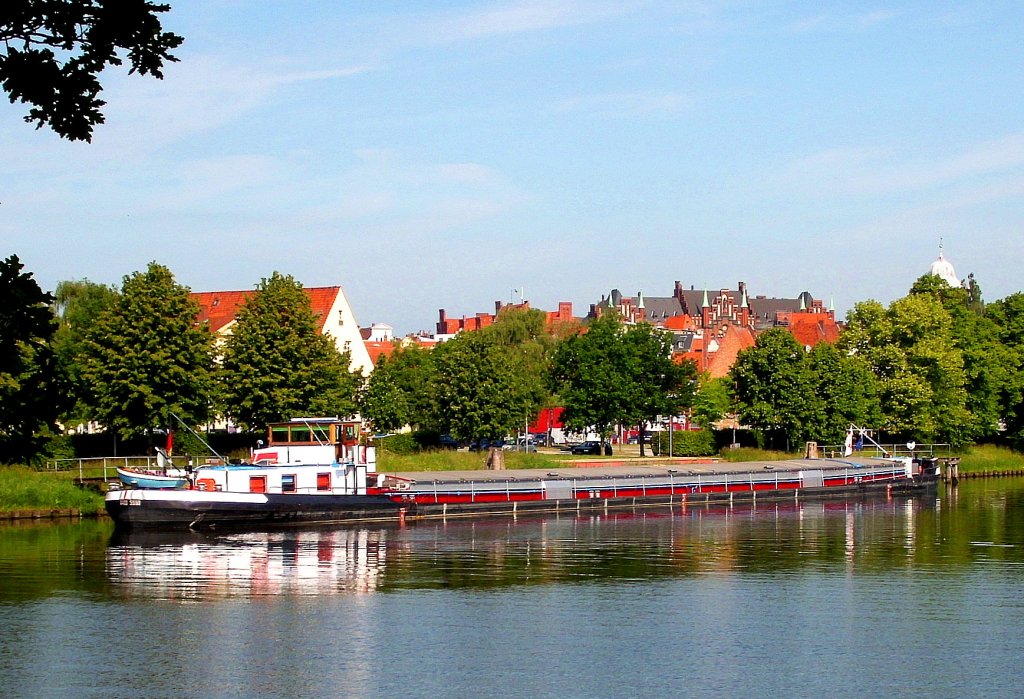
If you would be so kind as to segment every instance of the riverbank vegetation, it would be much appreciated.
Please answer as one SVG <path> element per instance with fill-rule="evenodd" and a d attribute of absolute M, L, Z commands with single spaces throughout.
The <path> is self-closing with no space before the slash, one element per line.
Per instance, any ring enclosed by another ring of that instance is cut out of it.
<path fill-rule="evenodd" d="M 103 497 L 99 493 L 78 487 L 66 473 L 41 472 L 22 466 L 0 467 L 0 512 L 44 510 L 75 510 L 87 515 L 93 515 L 104 510 Z"/>
<path fill-rule="evenodd" d="M 960 455 L 960 474 L 1010 472 L 1015 473 L 1024 472 L 1024 455 L 1005 446 L 987 445 L 976 445 L 965 448 Z"/>

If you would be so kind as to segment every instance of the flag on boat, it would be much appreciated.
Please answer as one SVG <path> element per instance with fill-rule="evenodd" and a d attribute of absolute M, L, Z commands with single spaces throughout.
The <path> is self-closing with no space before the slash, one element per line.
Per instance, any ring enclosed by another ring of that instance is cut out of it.
<path fill-rule="evenodd" d="M 853 451 L 853 431 L 851 428 L 847 433 L 845 441 L 844 456 L 850 456 Z"/>
<path fill-rule="evenodd" d="M 173 430 L 168 430 L 167 435 L 165 452 L 170 457 L 173 453 Z"/>

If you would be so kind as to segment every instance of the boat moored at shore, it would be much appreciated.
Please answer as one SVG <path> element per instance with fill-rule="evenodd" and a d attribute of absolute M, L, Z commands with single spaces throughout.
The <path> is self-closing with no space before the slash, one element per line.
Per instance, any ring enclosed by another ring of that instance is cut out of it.
<path fill-rule="evenodd" d="M 436 472 L 380 474 L 367 463 L 305 464 L 278 466 L 227 466 L 198 468 L 190 490 L 124 490 L 107 493 L 107 510 L 120 527 L 198 528 L 262 527 L 300 524 L 463 516 L 509 515 L 522 511 L 550 511 L 697 505 L 704 503 L 811 498 L 843 498 L 879 494 L 912 494 L 934 489 L 939 477 L 939 466 L 928 459 L 886 458 L 803 459 L 772 462 L 639 465 L 556 469 L 545 473 L 532 470 Z"/>

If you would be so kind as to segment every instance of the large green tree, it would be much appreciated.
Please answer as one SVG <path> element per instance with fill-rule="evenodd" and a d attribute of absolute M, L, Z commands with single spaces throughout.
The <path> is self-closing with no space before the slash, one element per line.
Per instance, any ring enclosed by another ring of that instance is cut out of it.
<path fill-rule="evenodd" d="M 265 278 L 240 310 L 231 335 L 226 342 L 219 374 L 223 411 L 247 429 L 258 429 L 270 423 L 302 415 L 343 416 L 353 413 L 356 408 L 355 398 L 363 377 L 350 371 L 350 354 L 338 351 L 332 339 L 321 333 L 307 294 L 293 277 L 274 272 L 270 278 Z"/>
<path fill-rule="evenodd" d="M 966 287 L 952 287 L 944 280 L 934 275 L 925 275 L 918 279 L 910 290 L 910 294 L 928 296 L 938 301 L 949 314 L 951 322 L 950 330 L 952 340 L 961 352 L 965 377 L 966 401 L 965 406 L 970 415 L 971 423 L 964 426 L 963 437 L 968 440 L 995 435 L 1002 414 L 1001 391 L 1014 367 L 1013 360 L 1000 340 L 996 323 L 986 315 L 980 287 L 973 274 L 968 279 Z"/>
<path fill-rule="evenodd" d="M 847 327 L 840 341 L 840 349 L 863 357 L 878 379 L 882 418 L 879 427 L 892 435 L 925 441 L 946 440 L 955 444 L 962 444 L 973 436 L 975 421 L 968 408 L 963 354 L 954 335 L 952 318 L 940 301 L 930 294 L 912 294 L 895 301 L 887 308 L 874 301 L 858 303 L 849 314 Z"/>
<path fill-rule="evenodd" d="M 375 367 L 358 396 L 358 404 L 361 415 L 372 423 L 375 430 L 382 432 L 398 430 L 411 422 L 410 396 L 404 391 L 399 383 L 398 367 L 385 356 L 380 356 Z"/>
<path fill-rule="evenodd" d="M 764 332 L 758 336 L 754 345 L 740 353 L 730 373 L 738 403 L 739 418 L 742 423 L 763 431 L 772 439 L 777 435 L 782 436 L 788 449 L 808 438 L 810 424 L 824 409 L 821 398 L 815 391 L 815 377 L 807 360 L 805 348 L 785 329 L 775 328 Z"/>
<path fill-rule="evenodd" d="M 586 331 L 563 340 L 555 349 L 552 361 L 552 380 L 565 411 L 563 417 L 568 428 L 577 431 L 593 429 L 605 435 L 614 425 L 635 425 L 641 433 L 641 454 L 645 453 L 643 436 L 648 423 L 661 415 L 677 414 L 692 404 L 696 381 L 696 369 L 692 362 L 675 363 L 671 357 L 671 337 L 647 323 L 626 327 L 614 313 L 607 313 L 591 322 Z"/>
<path fill-rule="evenodd" d="M 0 464 L 29 461 L 38 455 L 48 428 L 52 428 L 63 402 L 63 393 L 58 377 L 55 359 L 50 341 L 56 327 L 49 307 L 52 297 L 41 289 L 29 273 L 25 273 L 18 257 L 13 255 L 0 263 Z"/>
<path fill-rule="evenodd" d="M 95 400 L 90 391 L 90 383 L 83 377 L 83 364 L 87 351 L 86 339 L 90 330 L 101 315 L 116 303 L 118 293 L 117 288 L 84 280 L 61 281 L 54 292 L 53 308 L 58 324 L 53 341 L 59 367 L 67 382 L 69 403 L 61 418 L 65 426 L 72 426 L 91 419 L 89 405 Z"/>
<path fill-rule="evenodd" d="M 0 83 L 12 103 L 20 101 L 31 106 L 25 121 L 37 123 L 37 128 L 46 125 L 59 135 L 70 140 L 91 140 L 94 125 L 103 123 L 100 74 L 107 66 L 121 65 L 127 59 L 131 72 L 162 78 L 163 63 L 178 60 L 170 53 L 184 41 L 180 36 L 163 30 L 159 15 L 170 9 L 168 5 L 139 0 L 4 0 L 0 5 Z"/>
<path fill-rule="evenodd" d="M 98 316 L 86 340 L 86 353 L 82 375 L 91 385 L 93 416 L 125 438 L 152 433 L 155 429 L 176 427 L 172 413 L 187 423 L 199 424 L 208 418 L 212 395 L 212 338 L 208 329 L 195 323 L 199 307 L 190 297 L 188 288 L 177 283 L 168 268 L 152 261 L 145 272 L 136 272 L 124 278 L 120 294 L 112 305 Z"/>
<path fill-rule="evenodd" d="M 483 439 L 500 439 L 523 428 L 550 399 L 546 385 L 547 355 L 553 340 L 545 333 L 543 313 L 525 309 L 504 309 L 493 325 L 478 331 L 463 333 L 433 350 L 434 371 L 430 391 L 433 398 L 436 427 L 460 441 Z"/>
<path fill-rule="evenodd" d="M 1024 293 L 1019 292 L 987 306 L 987 311 L 996 329 L 1002 361 L 1005 373 L 998 389 L 1000 418 L 1008 441 L 1018 449 L 1024 449 Z"/>

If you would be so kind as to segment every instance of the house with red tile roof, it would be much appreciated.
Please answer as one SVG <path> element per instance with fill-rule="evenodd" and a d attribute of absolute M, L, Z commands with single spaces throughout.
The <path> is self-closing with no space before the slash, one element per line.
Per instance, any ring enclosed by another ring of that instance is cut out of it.
<path fill-rule="evenodd" d="M 361 336 L 359 327 L 351 307 L 341 286 L 304 288 L 321 331 L 333 340 L 339 351 L 349 351 L 351 356 L 350 369 L 367 375 L 372 371 L 373 363 Z M 218 341 L 222 341 L 231 334 L 237 318 L 237 314 L 248 298 L 257 292 L 253 290 L 241 291 L 223 291 L 195 292 L 190 295 L 201 307 L 197 318 L 200 322 L 208 324 Z"/>
<path fill-rule="evenodd" d="M 626 323 L 648 322 L 673 334 L 673 354 L 679 360 L 692 358 L 701 372 L 707 372 L 716 377 L 726 375 L 741 350 L 754 344 L 757 334 L 769 328 L 778 327 L 788 329 L 803 345 L 812 346 L 820 342 L 836 342 L 840 329 L 832 309 L 825 309 L 823 303 L 805 291 L 794 298 L 783 299 L 749 295 L 746 283 L 740 281 L 735 290 L 725 288 L 715 291 L 687 289 L 677 280 L 671 297 L 650 297 L 639 293 L 634 297 L 627 297 L 616 288 L 591 307 L 587 318 L 594 318 L 609 310 L 615 310 Z"/>

